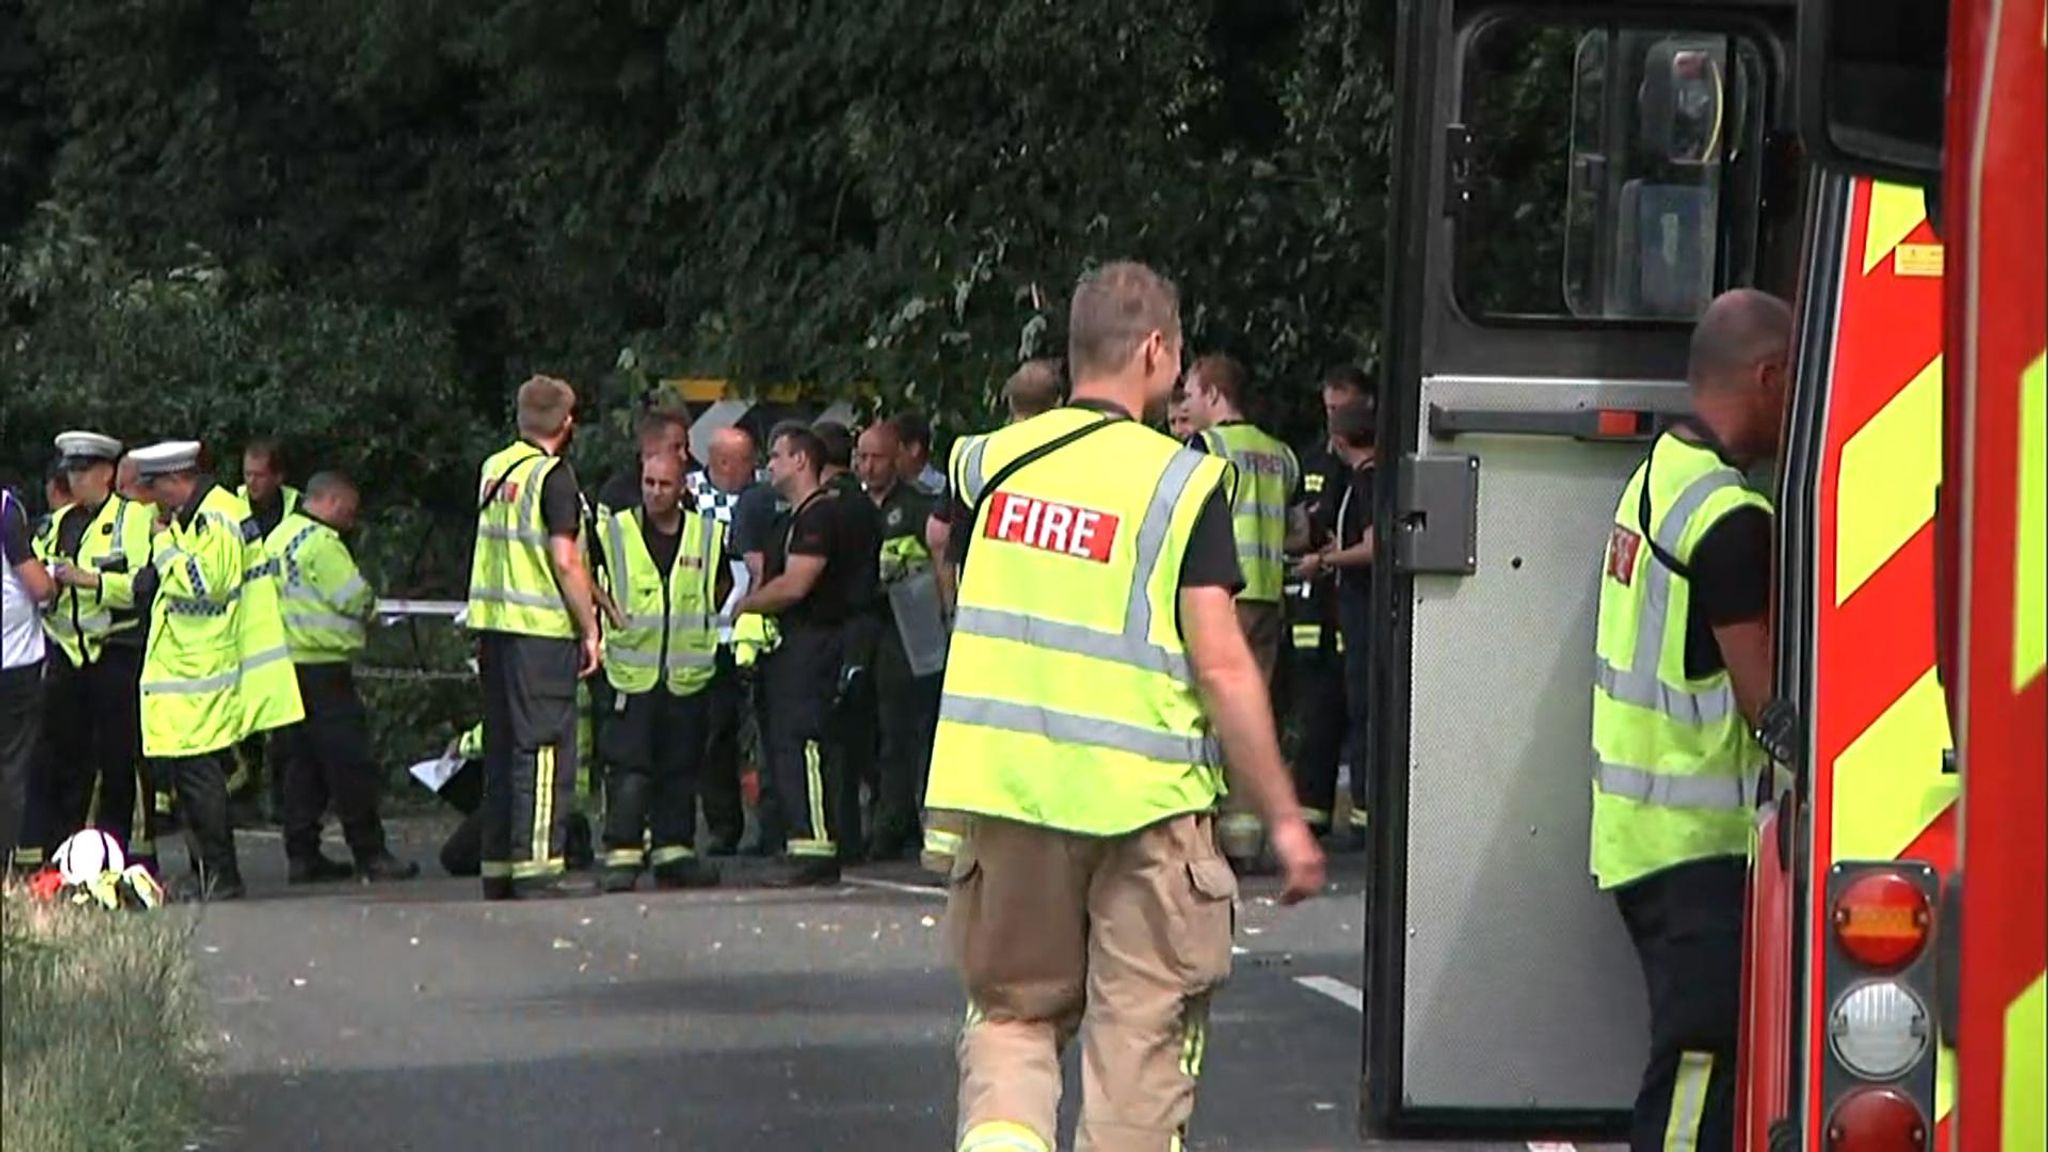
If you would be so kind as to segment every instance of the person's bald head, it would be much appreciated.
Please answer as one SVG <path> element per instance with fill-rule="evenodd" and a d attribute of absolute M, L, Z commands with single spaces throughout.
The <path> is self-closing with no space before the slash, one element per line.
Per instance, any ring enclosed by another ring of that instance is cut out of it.
<path fill-rule="evenodd" d="M 1787 390 L 1793 322 L 1790 306 L 1774 295 L 1753 289 L 1735 289 L 1716 297 L 1698 320 L 1691 339 L 1688 372 L 1696 409 L 1729 449 L 1748 463 L 1775 455 L 1781 434 Z"/>
<path fill-rule="evenodd" d="M 682 494 L 683 458 L 678 454 L 662 448 L 641 457 L 641 484 L 644 509 L 651 516 L 666 518 L 679 508 Z"/>
<path fill-rule="evenodd" d="M 753 478 L 756 465 L 756 446 L 752 435 L 745 429 L 738 426 L 729 426 L 712 432 L 708 450 L 708 469 L 712 482 L 720 489 L 727 492 L 736 492 L 746 487 Z"/>
<path fill-rule="evenodd" d="M 898 481 L 899 459 L 902 448 L 901 437 L 896 425 L 890 421 L 878 421 L 864 430 L 859 436 L 854 457 L 855 472 L 870 494 L 878 499 L 887 495 Z"/>

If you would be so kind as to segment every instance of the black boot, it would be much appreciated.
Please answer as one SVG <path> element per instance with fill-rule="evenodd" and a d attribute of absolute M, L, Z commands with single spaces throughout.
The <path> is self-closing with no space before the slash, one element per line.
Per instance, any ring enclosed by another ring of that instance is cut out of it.
<path fill-rule="evenodd" d="M 294 855 L 288 862 L 288 883 L 292 885 L 302 885 L 345 880 L 356 874 L 350 864 L 330 858 L 316 848 L 310 855 Z"/>
<path fill-rule="evenodd" d="M 516 879 L 511 882 L 511 888 L 515 899 L 524 900 L 577 899 L 597 896 L 600 892 L 600 886 L 588 877 L 569 875 L 560 875 L 528 879 Z"/>
<path fill-rule="evenodd" d="M 658 866 L 654 870 L 654 877 L 657 888 L 671 890 L 716 887 L 722 878 L 717 867 L 699 859 L 686 859 Z"/>
<path fill-rule="evenodd" d="M 792 857 L 777 860 L 763 877 L 762 885 L 773 888 L 826 887 L 838 885 L 841 878 L 841 867 L 838 857 Z"/>
<path fill-rule="evenodd" d="M 370 883 L 379 883 L 409 880 L 419 875 L 419 867 L 415 862 L 399 860 L 386 850 L 381 849 L 360 854 L 356 857 L 355 872 L 363 881 Z"/>

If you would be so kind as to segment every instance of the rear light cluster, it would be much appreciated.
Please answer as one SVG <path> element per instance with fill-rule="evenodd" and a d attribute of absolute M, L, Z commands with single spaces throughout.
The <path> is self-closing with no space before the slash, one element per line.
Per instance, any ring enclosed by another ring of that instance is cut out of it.
<path fill-rule="evenodd" d="M 1931 868 L 1914 862 L 1838 863 L 1827 876 L 1829 931 L 1823 988 L 1827 999 L 1827 1063 L 1823 1076 L 1826 1147 L 1833 1152 L 1924 1152 L 1931 1147 L 1937 1031 L 1931 1007 L 1936 878 Z"/>

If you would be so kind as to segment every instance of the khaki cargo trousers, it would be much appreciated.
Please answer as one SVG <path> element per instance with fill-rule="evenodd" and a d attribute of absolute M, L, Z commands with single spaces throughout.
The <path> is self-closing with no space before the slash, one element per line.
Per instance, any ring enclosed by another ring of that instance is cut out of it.
<path fill-rule="evenodd" d="M 1089 837 L 987 817 L 975 817 L 955 862 L 946 916 L 948 941 L 970 1002 L 960 1041 L 958 1152 L 1051 1152 L 1061 1091 L 1060 1051 L 1078 1034 L 1082 1045 L 1082 1100 L 1076 1146 L 1079 1152 L 1177 1152 L 1183 1145 L 1205 1047 L 1209 997 L 1230 973 L 1236 879 L 1216 847 L 1211 817 L 1189 813 L 1116 838 Z"/>

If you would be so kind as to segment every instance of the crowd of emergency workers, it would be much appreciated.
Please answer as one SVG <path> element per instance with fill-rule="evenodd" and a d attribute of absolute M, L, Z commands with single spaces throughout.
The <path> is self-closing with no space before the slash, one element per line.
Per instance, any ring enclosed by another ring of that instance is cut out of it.
<path fill-rule="evenodd" d="M 849 864 L 917 858 L 948 876 L 947 938 L 971 1005 L 960 1040 L 959 1149 L 1050 1149 L 1059 1089 L 1058 1047 L 1079 1029 L 1086 1050 L 1080 1148 L 1178 1147 L 1192 1108 L 1212 993 L 1229 974 L 1236 872 L 1277 870 L 1285 903 L 1321 890 L 1324 849 L 1357 847 L 1365 815 L 1377 429 L 1375 390 L 1353 365 L 1257 393 L 1245 365 L 1223 353 L 1185 360 L 1177 289 L 1144 265 L 1117 262 L 1083 275 L 1071 298 L 1067 358 L 1025 362 L 1002 387 L 1008 424 L 960 434 L 941 470 L 925 415 L 900 411 L 856 429 L 828 421 L 710 429 L 695 460 L 686 410 L 653 404 L 638 417 L 634 455 L 588 492 L 566 459 L 579 416 L 574 386 L 544 375 L 520 384 L 506 444 L 477 467 L 474 552 L 461 622 L 474 638 L 481 721 L 450 748 L 438 791 L 466 817 L 439 852 L 446 871 L 478 877 L 487 900 L 719 885 L 721 856 L 764 856 L 748 883 L 830 886 Z M 407 880 L 420 870 L 388 847 L 358 665 L 380 611 L 349 544 L 366 493 L 341 471 L 313 470 L 298 487 L 279 441 L 241 445 L 239 485 L 229 488 L 190 439 L 130 448 L 103 429 L 57 435 L 40 512 L 15 490 L 1 498 L 0 855 L 28 868 L 82 827 L 103 829 L 148 868 L 172 820 L 187 838 L 190 897 L 225 900 L 245 893 L 234 832 L 269 797 L 293 883 Z M 1728 1147 L 1748 787 L 1760 760 L 1752 733 L 1769 694 L 1769 507 L 1741 474 L 1774 451 L 1783 408 L 1790 311 L 1762 293 L 1730 293 L 1703 316 L 1693 344 L 1693 418 L 1658 438 L 1622 495 L 1602 569 L 1593 720 L 1593 874 L 1614 895 L 1644 963 L 1654 1022 L 1634 1144 Z M 1251 418 L 1306 386 L 1320 389 L 1322 434 L 1300 453 Z M 321 823 L 332 814 L 351 858 L 325 854 Z M 1282 714 L 1295 720 L 1293 756 L 1281 757 Z"/>

